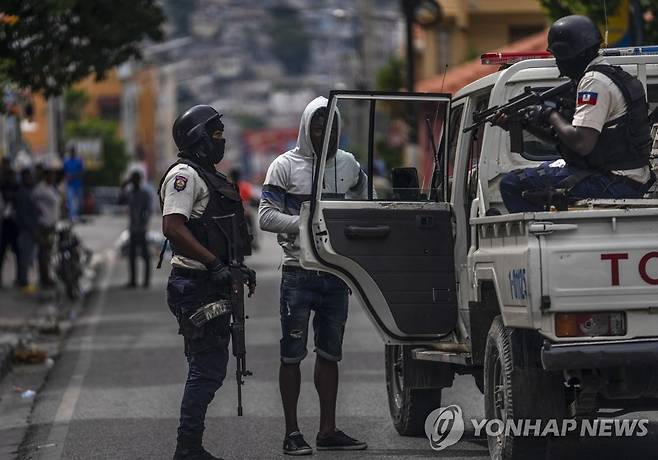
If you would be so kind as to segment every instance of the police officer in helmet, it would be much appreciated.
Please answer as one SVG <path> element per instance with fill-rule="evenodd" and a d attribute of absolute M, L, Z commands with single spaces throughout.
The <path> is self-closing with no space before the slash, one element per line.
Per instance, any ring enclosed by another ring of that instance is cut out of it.
<path fill-rule="evenodd" d="M 198 328 L 188 318 L 200 308 L 212 302 L 230 296 L 229 238 L 239 238 L 240 254 L 235 254 L 240 262 L 250 251 L 250 240 L 244 220 L 244 212 L 237 188 L 214 168 L 223 158 L 225 149 L 224 128 L 220 114 L 209 105 L 197 105 L 179 115 L 173 126 L 173 138 L 180 151 L 178 161 L 168 169 L 161 181 L 159 191 L 163 213 L 163 232 L 173 248 L 172 268 L 167 287 L 167 298 L 170 309 L 179 322 L 179 333 L 183 335 L 185 355 L 190 366 L 182 400 L 176 448 L 174 459 L 216 459 L 201 446 L 207 407 L 226 376 L 230 332 L 228 314 L 218 316 Z M 239 220 L 239 235 L 223 232 L 216 218 L 235 214 Z M 242 272 L 255 283 L 255 272 L 242 264 Z"/>
<path fill-rule="evenodd" d="M 548 49 L 555 57 L 560 74 L 572 79 L 577 89 L 574 119 L 566 119 L 550 101 L 526 108 L 525 113 L 531 133 L 538 134 L 531 127 L 540 127 L 556 145 L 566 164 L 544 164 L 537 168 L 529 168 L 509 172 L 501 181 L 500 190 L 506 208 L 511 212 L 543 211 L 542 203 L 528 199 L 528 193 L 549 188 L 566 190 L 570 200 L 586 198 L 642 198 L 655 180 L 650 168 L 649 157 L 651 146 L 649 111 L 643 86 L 639 80 L 618 67 L 610 65 L 599 53 L 601 37 L 596 25 L 588 17 L 573 15 L 561 18 L 552 25 L 548 34 Z"/>

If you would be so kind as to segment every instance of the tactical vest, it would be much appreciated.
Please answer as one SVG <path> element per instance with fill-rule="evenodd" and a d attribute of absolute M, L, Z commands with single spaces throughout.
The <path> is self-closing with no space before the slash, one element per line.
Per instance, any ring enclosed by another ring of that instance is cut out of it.
<path fill-rule="evenodd" d="M 603 65 L 593 65 L 588 70 L 600 72 L 608 77 L 621 91 L 627 107 L 626 113 L 619 117 L 604 124 L 594 149 L 586 157 L 574 154 L 566 156 L 567 163 L 580 168 L 606 171 L 635 169 L 649 165 L 649 157 L 651 150 L 652 141 L 650 133 L 651 129 L 648 106 L 643 85 L 638 79 L 624 71 L 619 66 Z"/>
<path fill-rule="evenodd" d="M 231 238 L 237 238 L 237 252 L 235 256 L 238 261 L 242 261 L 245 255 L 251 255 L 251 238 L 244 215 L 244 210 L 237 186 L 229 181 L 225 175 L 219 172 L 209 171 L 188 159 L 180 159 L 170 166 L 161 179 L 159 187 L 159 192 L 161 207 L 164 205 L 161 192 L 162 186 L 167 175 L 172 168 L 179 164 L 185 164 L 194 169 L 205 183 L 209 191 L 209 198 L 208 203 L 201 217 L 192 217 L 188 219 L 185 225 L 197 240 L 224 263 L 228 263 L 230 259 Z M 232 235 L 232 228 L 231 219 L 216 219 L 234 214 L 238 220 L 238 235 Z M 177 253 L 176 249 L 172 243 L 172 252 Z"/>

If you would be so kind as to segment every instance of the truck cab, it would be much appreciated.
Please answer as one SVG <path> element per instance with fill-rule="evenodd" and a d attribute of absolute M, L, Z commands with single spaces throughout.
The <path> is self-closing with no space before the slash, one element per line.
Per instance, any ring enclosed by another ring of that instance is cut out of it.
<path fill-rule="evenodd" d="M 336 115 L 345 133 L 341 147 L 351 152 L 360 163 L 368 181 L 367 196 L 346 198 L 325 192 L 326 185 L 340 180 L 327 157 L 328 138 L 315 169 L 313 195 L 301 208 L 302 267 L 330 272 L 345 280 L 384 340 L 390 411 L 396 430 L 403 435 L 423 434 L 427 415 L 450 402 L 441 399 L 441 390 L 452 385 L 455 373 L 472 375 L 484 396 L 486 419 L 595 419 L 601 409 L 625 411 L 658 409 L 658 202 L 652 190 L 641 200 L 580 200 L 566 210 L 510 214 L 504 207 L 499 190 L 500 179 L 510 171 L 560 159 L 557 149 L 524 131 L 522 152 L 511 152 L 509 136 L 503 129 L 486 123 L 469 130 L 477 112 L 504 104 L 530 87 L 541 91 L 562 83 L 553 58 L 543 55 L 513 56 L 512 63 L 495 54 L 486 58 L 506 67 L 463 88 L 454 96 L 443 94 L 335 91 L 330 94 L 327 133 Z M 644 83 L 651 110 L 658 104 L 658 56 L 634 50 L 602 49 L 610 65 L 619 65 Z M 508 459 L 528 458 L 529 452 L 542 452 L 547 439 L 503 434 L 487 437 L 492 458 Z"/>

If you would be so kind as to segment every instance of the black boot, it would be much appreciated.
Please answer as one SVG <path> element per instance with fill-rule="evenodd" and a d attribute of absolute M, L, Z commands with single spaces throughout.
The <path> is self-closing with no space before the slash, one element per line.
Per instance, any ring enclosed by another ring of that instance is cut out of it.
<path fill-rule="evenodd" d="M 179 435 L 178 437 L 176 449 L 174 455 L 173 460 L 222 460 L 221 458 L 213 456 L 202 447 L 201 436 L 196 436 L 192 437 Z"/>

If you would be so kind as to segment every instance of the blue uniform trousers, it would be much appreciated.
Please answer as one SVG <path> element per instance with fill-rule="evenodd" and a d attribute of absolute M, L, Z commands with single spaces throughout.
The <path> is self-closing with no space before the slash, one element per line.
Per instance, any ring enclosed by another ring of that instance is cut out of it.
<path fill-rule="evenodd" d="M 502 179 L 500 185 L 500 191 L 505 206 L 510 213 L 542 211 L 542 206 L 536 203 L 532 203 L 522 196 L 524 191 L 539 191 L 553 189 L 560 186 L 560 183 L 570 176 L 582 172 L 577 168 L 567 165 L 563 167 L 549 167 L 550 163 L 545 163 L 536 168 L 528 168 L 516 170 L 506 174 Z M 590 198 L 615 199 L 630 198 L 641 198 L 652 184 L 652 180 L 644 185 L 627 178 L 609 173 L 595 171 L 571 188 L 569 195 L 571 200 Z"/>
<path fill-rule="evenodd" d="M 219 298 L 229 297 L 229 286 L 217 286 L 200 272 L 198 277 L 193 277 L 178 275 L 181 271 L 174 268 L 168 282 L 167 291 L 167 298 L 170 309 L 179 322 L 179 332 L 184 338 L 185 353 L 189 368 L 181 405 L 178 435 L 187 438 L 201 438 L 205 427 L 204 423 L 207 407 L 213 399 L 216 391 L 220 388 L 226 375 L 227 365 L 229 355 L 228 346 L 230 340 L 229 315 L 223 315 L 210 321 L 200 328 L 193 325 L 188 319 L 198 308 Z"/>

